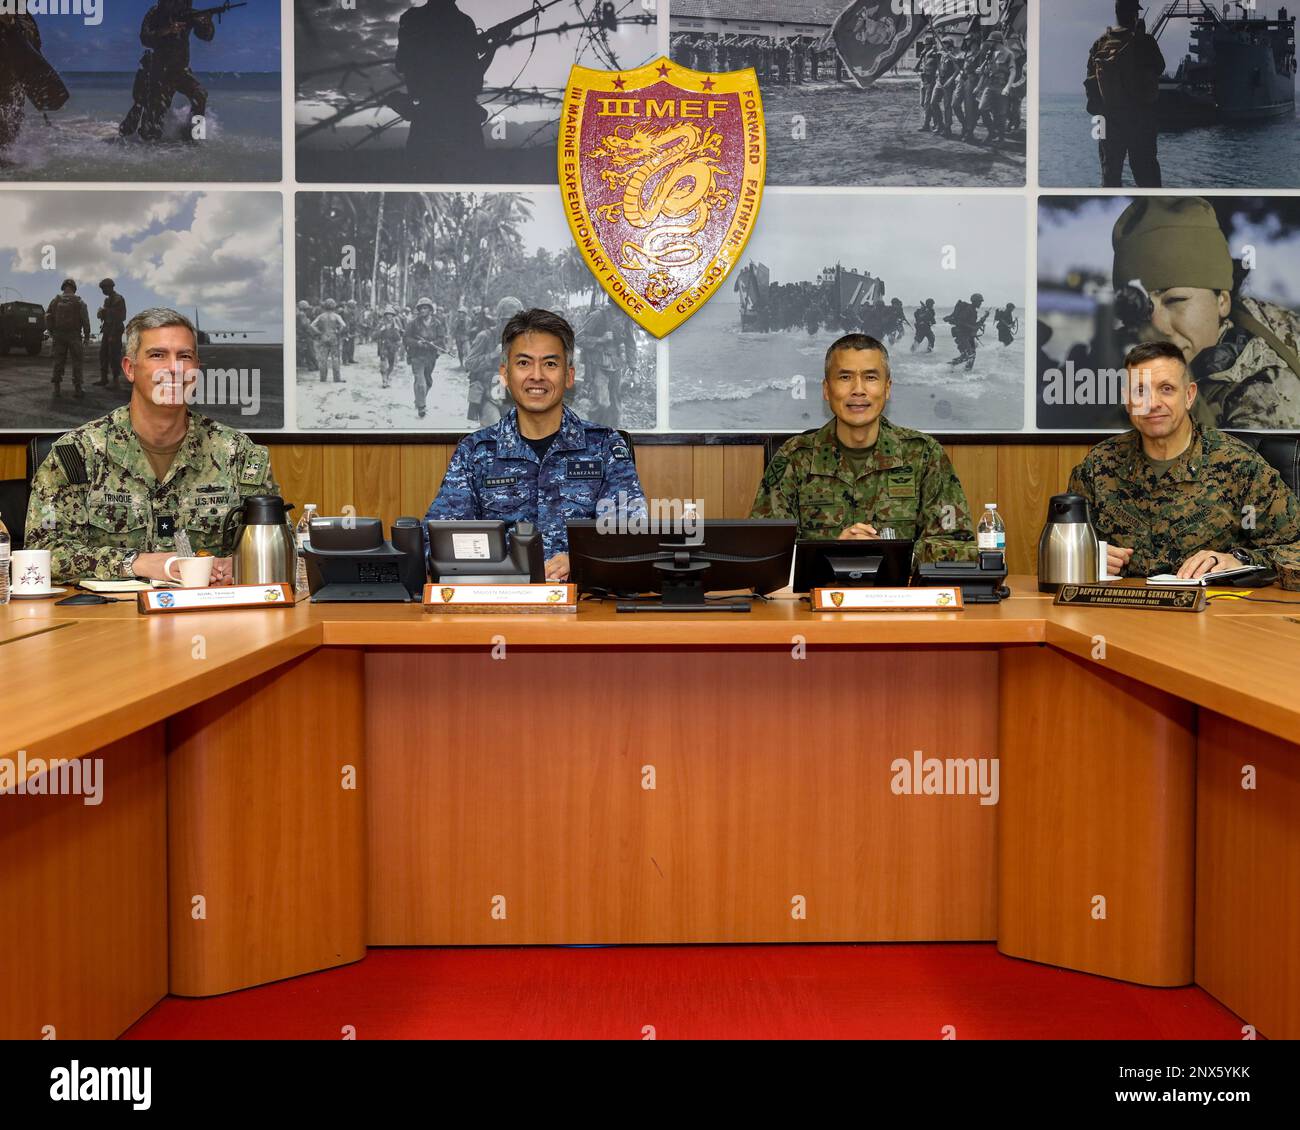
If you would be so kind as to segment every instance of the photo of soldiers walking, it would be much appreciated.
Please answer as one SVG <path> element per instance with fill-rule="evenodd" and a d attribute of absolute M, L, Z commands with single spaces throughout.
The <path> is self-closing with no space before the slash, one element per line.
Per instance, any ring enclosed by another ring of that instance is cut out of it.
<path fill-rule="evenodd" d="M 122 137 L 137 136 L 144 141 L 158 141 L 163 137 L 164 122 L 176 94 L 182 94 L 190 104 L 190 123 L 206 114 L 208 93 L 190 68 L 190 32 L 203 42 L 212 42 L 216 34 L 215 19 L 247 4 L 226 2 L 215 8 L 195 10 L 190 0 L 160 0 L 147 12 L 141 24 L 140 41 L 146 50 L 141 57 L 132 90 L 133 104 L 119 127 Z M 186 130 L 180 135 L 182 140 L 196 140 L 193 132 Z"/>
<path fill-rule="evenodd" d="M 296 363 L 298 369 L 315 369 L 317 365 L 313 344 L 313 332 L 312 327 L 313 317 L 310 302 L 304 299 L 297 302 L 296 313 Z"/>
<path fill-rule="evenodd" d="M 404 345 L 412 373 L 414 402 L 418 417 L 422 419 L 427 415 L 427 397 L 433 383 L 433 374 L 439 355 L 449 351 L 446 327 L 433 301 L 426 296 L 417 300 L 415 310 L 416 316 L 406 327 L 403 337 Z"/>
<path fill-rule="evenodd" d="M 1004 307 L 998 308 L 994 314 L 994 321 L 999 341 L 1004 347 L 1010 345 L 1015 341 L 1019 328 L 1019 322 L 1015 315 L 1015 306 L 1013 302 L 1008 302 Z"/>
<path fill-rule="evenodd" d="M 959 299 L 953 309 L 943 320 L 951 325 L 951 335 L 958 349 L 958 356 L 948 362 L 953 368 L 964 365 L 967 371 L 972 370 L 977 356 L 978 340 L 984 331 L 989 312 L 978 313 L 985 297 L 979 293 L 973 293 L 968 302 Z"/>
<path fill-rule="evenodd" d="M 613 297 L 607 295 L 605 303 L 592 311 L 578 329 L 577 338 L 583 357 L 582 382 L 575 403 L 579 416 L 597 423 L 615 428 L 621 418 L 621 386 L 623 375 L 636 366 L 636 344 L 632 331 L 632 323 L 618 308 Z"/>
<path fill-rule="evenodd" d="M 104 297 L 103 302 L 96 314 L 100 324 L 100 347 L 99 354 L 100 376 L 96 383 L 100 386 L 119 387 L 119 377 L 126 384 L 122 370 L 123 338 L 127 317 L 126 299 L 116 291 L 114 279 L 106 278 L 99 284 Z"/>
<path fill-rule="evenodd" d="M 915 352 L 922 343 L 926 344 L 926 353 L 933 352 L 936 343 L 933 328 L 937 318 L 934 298 L 927 298 L 914 312 L 914 339 L 910 347 L 910 352 Z"/>
<path fill-rule="evenodd" d="M 779 5 L 755 5 L 749 0 L 681 0 L 669 6 L 671 58 L 696 70 L 711 72 L 753 67 L 758 75 L 767 121 L 791 124 L 768 132 L 767 183 L 774 185 L 1022 186 L 1027 135 L 1018 112 L 1028 76 L 1028 0 L 1002 0 L 995 5 L 951 4 L 897 4 L 890 0 L 789 0 Z"/>
<path fill-rule="evenodd" d="M 320 313 L 332 305 L 356 331 L 351 361 L 341 353 L 345 382 L 322 381 L 320 372 L 299 358 L 296 420 L 301 429 L 462 432 L 497 422 L 514 406 L 501 376 L 501 331 L 513 316 L 531 307 L 555 311 L 576 328 L 575 381 L 564 400 L 585 418 L 628 430 L 653 428 L 658 398 L 655 342 L 606 296 L 572 240 L 557 193 L 465 190 L 453 192 L 298 192 L 297 197 L 297 298 L 310 324 L 321 325 Z M 354 266 L 341 267 L 338 250 L 343 243 L 355 249 Z M 307 334 L 322 349 L 316 329 Z"/>
<path fill-rule="evenodd" d="M 390 388 L 392 375 L 402 354 L 404 335 L 403 324 L 395 308 L 390 304 L 384 308 L 380 322 L 375 332 L 375 339 L 381 375 L 381 387 Z"/>
<path fill-rule="evenodd" d="M 77 294 L 77 283 L 70 278 L 63 281 L 60 294 L 51 301 L 47 310 L 47 325 L 52 342 L 53 363 L 51 381 L 55 399 L 62 395 L 61 386 L 69 358 L 71 361 L 74 398 L 83 399 L 83 365 L 84 347 L 92 337 L 89 313 L 85 303 Z"/>
<path fill-rule="evenodd" d="M 341 383 L 345 380 L 342 371 L 342 340 L 347 326 L 337 311 L 337 301 L 328 297 L 324 302 L 322 311 L 311 324 L 320 382 L 325 383 L 332 372 L 334 383 Z"/>

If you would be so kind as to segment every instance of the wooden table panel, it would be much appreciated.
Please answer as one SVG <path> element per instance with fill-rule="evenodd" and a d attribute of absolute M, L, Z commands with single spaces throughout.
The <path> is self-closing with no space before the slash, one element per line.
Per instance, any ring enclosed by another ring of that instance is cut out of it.
<path fill-rule="evenodd" d="M 1270 1039 L 1300 1039 L 1300 834 L 1300 747 L 1207 710 L 1199 718 L 1197 786 L 1196 982 Z M 1245 767 L 1254 767 L 1253 788 L 1243 788 Z"/>
<path fill-rule="evenodd" d="M 361 654 L 350 650 L 322 650 L 186 711 L 170 723 L 168 764 L 171 958 L 170 989 L 177 995 L 211 995 L 354 961 L 364 956 L 364 808 L 360 797 L 365 784 Z M 343 770 L 354 765 L 358 788 L 344 789 Z M 206 919 L 193 917 L 195 895 L 205 900 Z"/>
<path fill-rule="evenodd" d="M 0 997 L 0 1039 L 113 1039 L 167 993 L 166 782 L 163 727 L 158 725 L 88 754 L 102 762 L 100 804 L 84 804 L 85 796 L 0 794 L 0 944 L 4 953 Z"/>
<path fill-rule="evenodd" d="M 370 847 L 369 944 L 610 943 L 990 939 L 994 928 L 994 809 L 972 796 L 906 796 L 893 793 L 891 762 L 921 748 L 928 757 L 992 758 L 995 754 L 997 655 L 992 649 L 829 652 L 811 648 L 805 660 L 781 651 L 507 652 L 379 652 L 366 655 Z M 493 897 L 505 896 L 506 918 L 492 918 Z M 806 899 L 807 918 L 791 917 L 794 897 Z M 645 766 L 654 766 L 655 790 L 641 787 Z"/>
<path fill-rule="evenodd" d="M 1003 794 L 1000 808 L 998 949 L 1005 954 L 1149 985 L 1184 985 L 1192 981 L 1193 845 L 1195 749 L 1194 709 L 1187 703 L 1114 674 L 1101 663 L 1091 663 L 1042 647 L 1003 650 L 1000 700 Z M 1097 917 L 1097 896 L 1104 898 L 1104 918 Z"/>

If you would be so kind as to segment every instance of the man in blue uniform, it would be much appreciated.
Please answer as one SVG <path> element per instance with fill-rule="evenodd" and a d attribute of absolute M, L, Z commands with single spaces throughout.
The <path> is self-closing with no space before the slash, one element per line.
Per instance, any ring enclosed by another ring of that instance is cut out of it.
<path fill-rule="evenodd" d="M 547 581 L 565 581 L 569 575 L 566 520 L 595 518 L 602 499 L 628 517 L 646 514 L 646 504 L 629 448 L 619 431 L 582 420 L 563 404 L 564 393 L 574 385 L 574 331 L 564 318 L 547 310 L 533 309 L 515 314 L 502 329 L 500 374 L 516 406 L 497 422 L 470 435 L 458 444 L 438 493 L 425 516 L 427 520 L 497 520 L 534 522 L 543 538 Z"/>

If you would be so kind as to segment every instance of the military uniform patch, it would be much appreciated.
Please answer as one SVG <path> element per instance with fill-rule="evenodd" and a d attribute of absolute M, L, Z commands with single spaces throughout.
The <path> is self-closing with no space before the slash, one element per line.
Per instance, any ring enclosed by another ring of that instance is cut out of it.
<path fill-rule="evenodd" d="M 490 488 L 515 485 L 519 480 L 519 475 L 499 475 L 497 476 L 488 476 L 483 479 L 483 486 Z"/>
<path fill-rule="evenodd" d="M 909 467 L 889 468 L 887 475 L 887 495 L 892 498 L 912 498 L 916 495 L 915 474 L 913 468 Z"/>

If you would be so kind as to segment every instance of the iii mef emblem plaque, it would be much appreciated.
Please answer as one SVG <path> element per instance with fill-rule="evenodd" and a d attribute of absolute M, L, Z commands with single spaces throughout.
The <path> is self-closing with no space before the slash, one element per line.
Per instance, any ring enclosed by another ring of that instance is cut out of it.
<path fill-rule="evenodd" d="M 715 74 L 694 71 L 662 58 L 635 70 L 615 73 L 573 66 L 565 94 L 558 146 L 559 179 L 566 218 L 578 247 L 601 286 L 636 322 L 658 338 L 668 334 L 715 294 L 741 256 L 757 218 L 765 179 L 766 137 L 757 77 L 753 69 Z"/>

